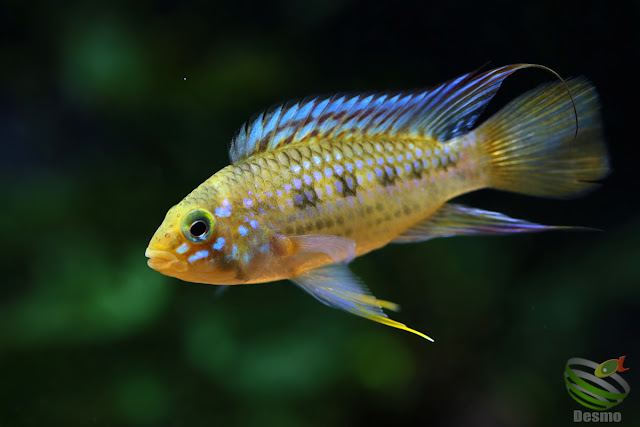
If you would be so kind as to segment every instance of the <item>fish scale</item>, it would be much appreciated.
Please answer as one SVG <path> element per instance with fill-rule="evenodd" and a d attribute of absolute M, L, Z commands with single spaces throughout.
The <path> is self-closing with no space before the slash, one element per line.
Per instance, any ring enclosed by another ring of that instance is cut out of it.
<path fill-rule="evenodd" d="M 599 106 L 595 90 L 584 78 L 543 85 L 517 98 L 474 130 L 475 121 L 507 76 L 522 68 L 549 68 L 531 64 L 518 64 L 498 68 L 475 76 L 467 74 L 432 89 L 403 93 L 346 94 L 309 98 L 271 108 L 242 127 L 230 146 L 231 165 L 217 172 L 170 210 L 146 249 L 149 266 L 169 276 L 193 282 L 223 285 L 264 283 L 287 278 L 326 305 L 431 339 L 427 336 L 387 317 L 383 309 L 397 310 L 397 304 L 375 298 L 346 265 L 353 259 L 390 243 L 409 243 L 456 235 L 499 234 L 542 231 L 572 227 L 547 226 L 449 202 L 458 195 L 484 187 L 542 197 L 572 197 L 588 191 L 608 172 L 608 159 L 601 135 Z"/>
<path fill-rule="evenodd" d="M 244 205 L 243 199 L 251 200 L 251 212 L 276 232 L 288 235 L 323 233 L 351 238 L 356 241 L 356 256 L 384 245 L 402 230 L 422 219 L 437 209 L 453 193 L 461 193 L 482 185 L 473 181 L 478 176 L 471 173 L 469 158 L 477 154 L 473 146 L 466 141 L 452 142 L 445 153 L 441 146 L 433 140 L 419 141 L 389 142 L 325 142 L 293 147 L 275 152 L 268 152 L 239 164 L 228 166 L 229 173 L 240 179 L 242 189 L 236 188 L 223 196 L 229 198 L 232 206 Z M 238 213 L 238 225 L 242 222 L 244 213 Z M 281 217 L 286 218 L 285 225 L 281 225 Z M 237 239 L 247 238 L 238 234 Z"/>

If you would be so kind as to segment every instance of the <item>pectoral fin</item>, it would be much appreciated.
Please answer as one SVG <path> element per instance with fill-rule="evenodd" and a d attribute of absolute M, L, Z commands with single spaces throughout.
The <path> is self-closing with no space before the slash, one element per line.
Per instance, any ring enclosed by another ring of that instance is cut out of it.
<path fill-rule="evenodd" d="M 428 240 L 433 238 L 460 235 L 486 235 L 528 232 L 536 232 L 554 229 L 585 229 L 581 227 L 547 226 L 509 217 L 500 213 L 473 208 L 458 204 L 451 204 L 447 203 L 432 215 L 395 238 L 391 243 L 410 243 Z"/>
<path fill-rule="evenodd" d="M 355 258 L 355 249 L 356 245 L 355 240 L 333 235 L 311 234 L 310 235 L 290 236 L 277 235 L 274 240 L 275 252 L 281 255 L 286 256 L 297 254 L 323 253 L 331 257 L 334 263 L 347 263 L 351 261 Z"/>
<path fill-rule="evenodd" d="M 291 279 L 295 283 L 323 303 L 331 307 L 341 309 L 350 313 L 393 327 L 411 332 L 431 341 L 431 338 L 398 322 L 389 319 L 381 309 L 399 310 L 397 304 L 377 299 L 371 295 L 366 287 L 346 266 L 334 264 L 312 270 Z"/>

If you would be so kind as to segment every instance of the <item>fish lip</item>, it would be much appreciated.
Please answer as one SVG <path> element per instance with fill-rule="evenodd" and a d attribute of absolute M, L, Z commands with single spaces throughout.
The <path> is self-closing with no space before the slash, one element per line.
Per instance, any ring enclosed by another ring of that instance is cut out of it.
<path fill-rule="evenodd" d="M 147 248 L 144 255 L 150 259 L 147 262 L 148 266 L 153 269 L 160 272 L 171 270 L 177 272 L 181 272 L 186 271 L 186 263 L 180 260 L 172 253 L 167 251 L 151 249 Z"/>

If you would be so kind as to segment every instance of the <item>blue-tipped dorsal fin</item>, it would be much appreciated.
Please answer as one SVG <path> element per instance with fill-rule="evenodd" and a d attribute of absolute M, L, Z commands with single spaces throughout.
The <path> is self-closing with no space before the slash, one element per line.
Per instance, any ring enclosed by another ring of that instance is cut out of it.
<path fill-rule="evenodd" d="M 235 163 L 258 153 L 275 150 L 285 146 L 325 140 L 348 139 L 370 139 L 395 137 L 418 138 L 433 138 L 443 142 L 469 131 L 486 105 L 496 93 L 505 78 L 519 69 L 532 67 L 550 69 L 534 64 L 517 64 L 501 67 L 475 76 L 469 73 L 431 89 L 408 92 L 357 94 L 336 94 L 331 96 L 307 98 L 299 101 L 292 101 L 271 108 L 243 126 L 231 143 L 230 152 L 231 161 Z"/>

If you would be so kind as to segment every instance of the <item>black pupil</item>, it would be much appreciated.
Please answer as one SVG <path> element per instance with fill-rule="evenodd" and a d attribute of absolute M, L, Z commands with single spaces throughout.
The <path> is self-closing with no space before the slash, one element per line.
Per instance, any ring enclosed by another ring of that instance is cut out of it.
<path fill-rule="evenodd" d="M 204 235 L 208 231 L 208 227 L 206 223 L 201 220 L 197 220 L 199 221 L 194 222 L 191 227 L 190 230 L 191 235 L 195 237 L 200 237 Z"/>

